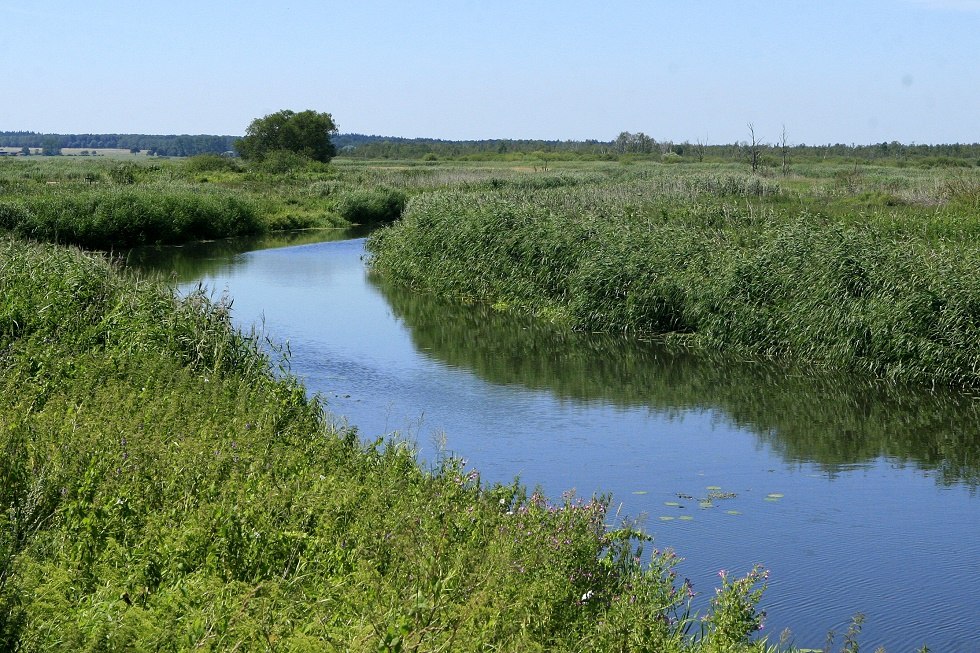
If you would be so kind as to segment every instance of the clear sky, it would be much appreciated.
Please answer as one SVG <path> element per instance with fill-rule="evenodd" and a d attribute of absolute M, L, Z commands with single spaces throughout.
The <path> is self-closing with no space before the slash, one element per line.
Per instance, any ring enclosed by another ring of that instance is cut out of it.
<path fill-rule="evenodd" d="M 177 0 L 159 1 L 0 0 L 0 130 L 72 133 L 176 133 L 241 134 L 252 119 L 284 108 L 330 112 L 342 132 L 452 139 L 519 138 L 612 140 L 620 131 L 643 132 L 659 140 L 728 143 L 748 138 L 747 122 L 767 142 L 776 142 L 784 125 L 791 144 L 902 142 L 980 142 L 980 0 L 277 0 Z"/>

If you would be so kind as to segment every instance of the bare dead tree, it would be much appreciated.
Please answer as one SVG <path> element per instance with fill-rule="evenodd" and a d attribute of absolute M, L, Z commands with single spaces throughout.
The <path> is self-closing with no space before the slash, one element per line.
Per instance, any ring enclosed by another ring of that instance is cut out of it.
<path fill-rule="evenodd" d="M 782 175 L 785 177 L 788 173 L 788 145 L 787 134 L 785 124 L 782 127 L 780 143 L 782 163 Z"/>
<path fill-rule="evenodd" d="M 696 157 L 699 163 L 702 163 L 704 159 L 705 150 L 707 143 L 707 136 L 703 141 L 699 138 L 696 142 L 694 149 Z"/>
<path fill-rule="evenodd" d="M 747 125 L 750 133 L 749 154 L 751 169 L 753 173 L 757 172 L 760 159 L 760 152 L 761 142 L 757 140 L 753 123 L 749 122 Z"/>

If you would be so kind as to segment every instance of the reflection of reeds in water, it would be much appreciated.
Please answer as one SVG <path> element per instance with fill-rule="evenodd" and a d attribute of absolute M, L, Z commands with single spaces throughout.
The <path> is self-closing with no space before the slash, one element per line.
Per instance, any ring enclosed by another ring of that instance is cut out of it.
<path fill-rule="evenodd" d="M 775 364 L 747 363 L 694 354 L 679 348 L 617 335 L 580 333 L 478 304 L 465 305 L 410 290 L 372 275 L 371 279 L 409 329 L 417 350 L 449 365 L 471 371 L 494 384 L 516 384 L 549 391 L 559 398 L 585 402 L 598 401 L 631 408 L 648 407 L 668 414 L 707 409 L 721 412 L 735 425 L 749 430 L 789 461 L 813 461 L 831 471 L 883 457 L 912 463 L 923 469 L 936 470 L 938 482 L 980 485 L 980 404 L 955 393 L 933 392 L 876 382 L 865 377 L 808 371 Z"/>
<path fill-rule="evenodd" d="M 368 230 L 363 228 L 347 228 L 343 229 L 312 229 L 274 233 L 257 236 L 206 241 L 197 241 L 178 246 L 153 246 L 134 249 L 120 255 L 126 265 L 145 274 L 151 274 L 180 283 L 191 282 L 235 265 L 239 256 L 246 252 L 335 241 L 364 236 Z"/>

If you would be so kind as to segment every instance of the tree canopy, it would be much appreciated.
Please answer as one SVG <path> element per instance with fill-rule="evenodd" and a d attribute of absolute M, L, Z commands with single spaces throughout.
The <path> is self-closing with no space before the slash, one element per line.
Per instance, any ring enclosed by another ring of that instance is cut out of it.
<path fill-rule="evenodd" d="M 304 156 L 315 161 L 328 162 L 337 152 L 330 137 L 337 132 L 337 128 L 330 114 L 307 110 L 298 113 L 290 110 L 283 110 L 253 120 L 246 131 L 246 135 L 235 143 L 235 147 L 243 159 L 261 161 L 273 152 L 286 151 Z"/>

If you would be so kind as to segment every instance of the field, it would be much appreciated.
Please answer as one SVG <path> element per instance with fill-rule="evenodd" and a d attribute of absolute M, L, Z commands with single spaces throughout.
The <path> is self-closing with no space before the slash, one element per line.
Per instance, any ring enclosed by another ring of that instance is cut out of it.
<path fill-rule="evenodd" d="M 624 332 L 735 358 L 785 358 L 800 366 L 847 369 L 899 382 L 976 389 L 980 382 L 980 170 L 795 163 L 788 174 L 751 174 L 743 164 L 664 164 L 656 162 L 549 162 L 547 168 L 507 162 L 354 162 L 302 166 L 286 158 L 250 168 L 220 157 L 118 161 L 80 156 L 0 159 L 0 266 L 0 649 L 5 650 L 481 650 L 774 651 L 776 643 L 748 642 L 760 625 L 765 572 L 724 578 L 709 614 L 690 615 L 688 588 L 674 577 L 675 554 L 661 550 L 641 565 L 642 533 L 607 522 L 605 498 L 546 498 L 517 484 L 488 486 L 450 457 L 423 468 L 403 441 L 362 442 L 355 430 L 337 429 L 259 337 L 232 329 L 227 305 L 196 294 L 178 301 L 163 285 L 130 275 L 98 256 L 44 240 L 102 249 L 312 227 L 395 222 L 370 238 L 373 272 L 453 299 L 532 313 L 582 330 Z"/>

